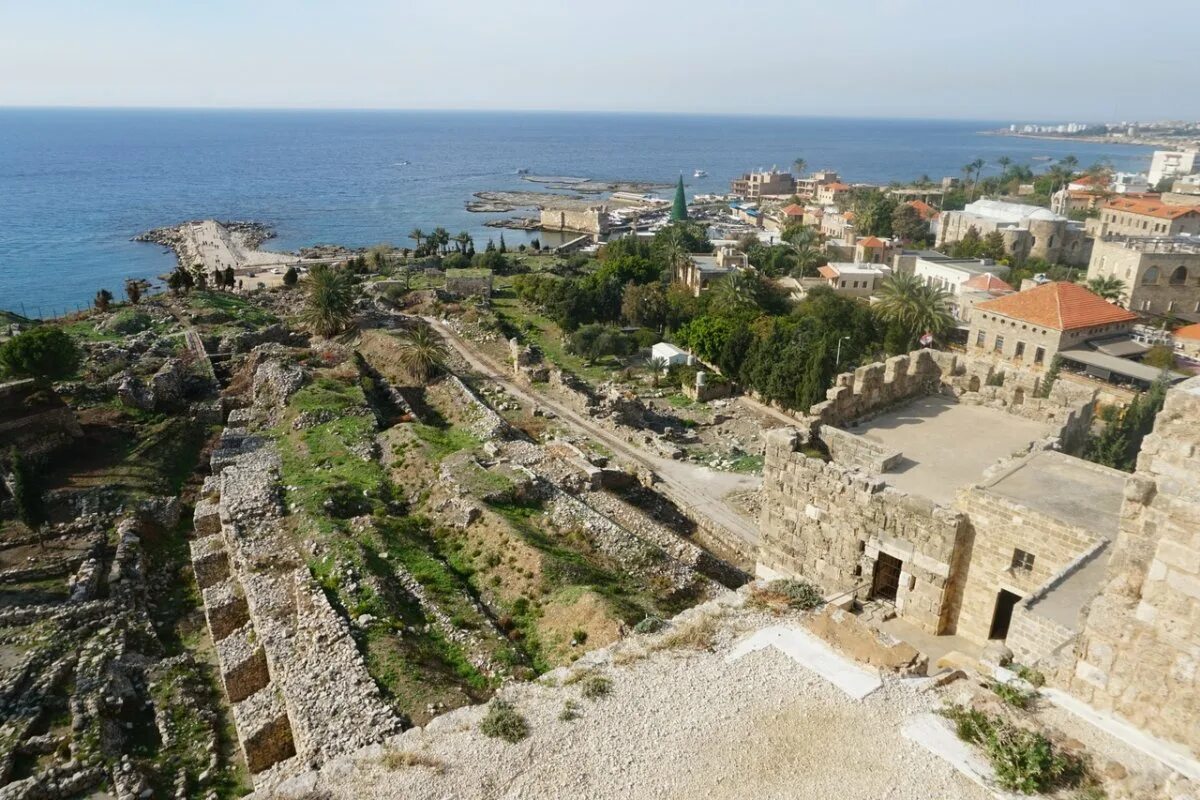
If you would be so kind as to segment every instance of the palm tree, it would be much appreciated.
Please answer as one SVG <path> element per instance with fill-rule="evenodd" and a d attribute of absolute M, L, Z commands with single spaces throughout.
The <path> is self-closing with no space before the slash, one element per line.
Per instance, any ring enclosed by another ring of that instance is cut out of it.
<path fill-rule="evenodd" d="M 450 240 L 450 234 L 444 227 L 436 227 L 430 236 L 430 244 L 438 251 L 445 253 Z"/>
<path fill-rule="evenodd" d="M 982 158 L 977 158 L 964 167 L 969 177 L 971 171 L 973 171 L 975 176 L 972 185 L 972 194 L 977 192 L 982 169 L 986 163 Z"/>
<path fill-rule="evenodd" d="M 792 245 L 796 263 L 793 275 L 798 278 L 803 277 L 810 277 L 817 267 L 822 265 L 826 258 L 819 249 L 811 245 L 805 244 L 801 245 Z"/>
<path fill-rule="evenodd" d="M 1088 280 L 1086 285 L 1089 290 L 1107 301 L 1114 303 L 1120 303 L 1125 296 L 1126 286 L 1123 280 L 1114 276 L 1103 276 Z"/>
<path fill-rule="evenodd" d="M 797 157 L 793 162 L 793 168 L 796 174 L 802 176 L 807 166 L 807 163 L 805 159 L 801 157 Z"/>
<path fill-rule="evenodd" d="M 408 235 L 408 238 L 416 240 L 417 249 L 419 250 L 422 242 L 426 237 L 425 232 L 419 228 L 413 228 Z"/>
<path fill-rule="evenodd" d="M 671 225 L 668 229 L 664 239 L 664 250 L 667 258 L 667 262 L 673 275 L 676 268 L 688 256 L 684 243 L 684 232 L 680 226 Z"/>
<path fill-rule="evenodd" d="M 648 366 L 651 371 L 652 382 L 652 386 L 656 388 L 658 387 L 661 375 L 666 370 L 668 363 L 666 359 L 662 357 L 653 357 L 648 361 Z"/>
<path fill-rule="evenodd" d="M 311 269 L 306 284 L 306 296 L 301 318 L 306 327 L 315 334 L 328 337 L 347 330 L 353 318 L 354 288 L 347 273 L 332 269 L 328 265 L 318 264 Z"/>
<path fill-rule="evenodd" d="M 910 345 L 920 336 L 927 332 L 938 338 L 954 326 L 954 320 L 949 311 L 949 295 L 945 290 L 927 285 L 915 275 L 897 274 L 884 281 L 880 289 L 880 300 L 876 307 L 879 314 L 886 322 L 898 324 L 908 332 Z"/>
<path fill-rule="evenodd" d="M 711 306 L 725 314 L 734 314 L 741 311 L 761 310 L 763 287 L 756 272 L 748 269 L 733 271 L 718 281 L 713 290 Z"/>
<path fill-rule="evenodd" d="M 462 231 L 455 236 L 454 240 L 457 244 L 458 252 L 466 253 L 469 246 L 473 244 L 471 235 L 467 231 Z"/>
<path fill-rule="evenodd" d="M 425 383 L 431 374 L 443 367 L 448 359 L 449 353 L 443 340 L 428 324 L 422 323 L 400 336 L 401 347 L 399 361 L 413 379 L 419 383 Z"/>

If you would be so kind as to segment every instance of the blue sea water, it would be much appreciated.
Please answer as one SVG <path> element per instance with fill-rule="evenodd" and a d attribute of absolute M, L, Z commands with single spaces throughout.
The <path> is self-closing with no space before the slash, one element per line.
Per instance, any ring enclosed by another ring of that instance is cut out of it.
<path fill-rule="evenodd" d="M 727 191 L 728 180 L 749 169 L 789 166 L 798 155 L 812 168 L 835 167 L 846 180 L 876 182 L 960 174 L 963 165 L 980 156 L 993 165 L 1001 155 L 1042 169 L 1050 158 L 1074 154 L 1083 166 L 1103 159 L 1124 170 L 1147 168 L 1150 148 L 981 135 L 1002 122 L 604 114 L 421 112 L 0 109 L 0 308 L 48 316 L 87 302 L 101 286 L 119 295 L 125 277 L 152 277 L 170 270 L 174 258 L 156 246 L 129 241 L 141 231 L 196 218 L 251 219 L 271 224 L 279 236 L 267 246 L 286 250 L 321 242 L 364 246 L 386 241 L 404 245 L 412 227 L 469 230 L 479 243 L 499 234 L 482 223 L 500 215 L 468 213 L 463 206 L 475 191 L 540 189 L 515 175 L 523 167 L 535 174 L 672 182 L 683 172 L 690 194 Z M 530 237 L 510 230 L 505 239 L 512 245 Z M 709 172 L 704 180 L 690 177 L 697 168 Z"/>

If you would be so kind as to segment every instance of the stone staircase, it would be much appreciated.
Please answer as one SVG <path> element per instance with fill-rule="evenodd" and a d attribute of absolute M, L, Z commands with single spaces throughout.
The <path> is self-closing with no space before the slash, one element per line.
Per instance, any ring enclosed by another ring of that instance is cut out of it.
<path fill-rule="evenodd" d="M 879 599 L 872 599 L 862 603 L 858 616 L 863 622 L 873 626 L 895 618 L 897 614 L 895 604 L 891 601 Z"/>

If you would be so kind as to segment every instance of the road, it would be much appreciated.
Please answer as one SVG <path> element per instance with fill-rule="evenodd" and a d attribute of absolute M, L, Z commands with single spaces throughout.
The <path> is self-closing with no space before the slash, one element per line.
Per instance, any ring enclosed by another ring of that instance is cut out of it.
<path fill-rule="evenodd" d="M 423 318 L 462 356 L 473 369 L 502 385 L 510 394 L 528 404 L 548 408 L 560 418 L 587 433 L 619 455 L 653 471 L 660 479 L 660 486 L 676 504 L 687 507 L 707 518 L 747 544 L 749 553 L 753 554 L 758 538 L 757 525 L 733 509 L 723 498 L 730 493 L 757 489 L 762 483 L 761 477 L 736 473 L 720 472 L 687 462 L 665 458 L 628 442 L 606 428 L 579 414 L 564 403 L 543 394 L 536 395 L 514 383 L 506 370 L 488 356 L 480 352 L 448 326 L 431 316 Z"/>

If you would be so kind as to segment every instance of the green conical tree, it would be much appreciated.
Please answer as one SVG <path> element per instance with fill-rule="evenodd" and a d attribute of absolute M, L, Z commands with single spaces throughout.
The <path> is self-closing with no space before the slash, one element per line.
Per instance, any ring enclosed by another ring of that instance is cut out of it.
<path fill-rule="evenodd" d="M 670 218 L 672 222 L 685 220 L 688 218 L 687 207 L 685 196 L 683 179 L 681 174 L 678 180 Z"/>

